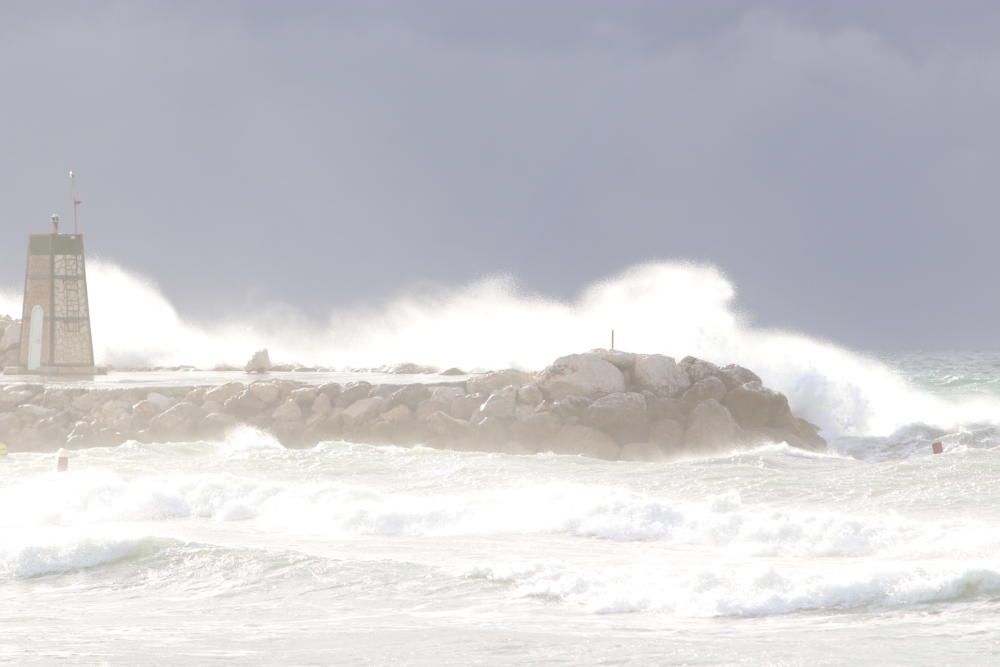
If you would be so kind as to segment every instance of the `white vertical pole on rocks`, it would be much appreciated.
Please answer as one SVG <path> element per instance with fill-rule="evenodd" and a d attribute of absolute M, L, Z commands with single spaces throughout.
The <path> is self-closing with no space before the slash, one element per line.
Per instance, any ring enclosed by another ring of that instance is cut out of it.
<path fill-rule="evenodd" d="M 613 351 L 615 348 L 615 331 L 613 328 L 611 331 L 611 345 L 610 349 Z"/>

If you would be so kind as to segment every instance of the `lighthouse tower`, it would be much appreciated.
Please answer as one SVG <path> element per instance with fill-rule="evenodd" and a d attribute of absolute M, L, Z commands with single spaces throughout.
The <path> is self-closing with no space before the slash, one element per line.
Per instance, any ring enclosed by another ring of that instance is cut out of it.
<path fill-rule="evenodd" d="M 60 234 L 59 217 L 53 214 L 51 233 L 30 235 L 29 241 L 21 329 L 19 364 L 23 372 L 45 374 L 91 374 L 95 373 L 85 265 L 83 237 L 79 234 Z"/>

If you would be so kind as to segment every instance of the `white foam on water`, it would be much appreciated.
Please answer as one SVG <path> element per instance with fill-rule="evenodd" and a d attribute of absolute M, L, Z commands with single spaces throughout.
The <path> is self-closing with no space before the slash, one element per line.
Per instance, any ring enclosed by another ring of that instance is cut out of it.
<path fill-rule="evenodd" d="M 649 542 L 674 547 L 723 549 L 728 554 L 750 558 L 765 557 L 821 558 L 886 556 L 931 557 L 962 555 L 976 557 L 1000 550 L 1000 537 L 979 521 L 960 517 L 919 521 L 882 512 L 869 515 L 743 502 L 736 492 L 685 500 L 581 482 L 544 481 L 450 488 L 443 477 L 433 493 L 398 487 L 399 481 L 377 484 L 349 478 L 317 479 L 306 471 L 296 478 L 247 477 L 228 472 L 171 472 L 126 476 L 110 471 L 77 470 L 71 475 L 48 473 L 0 487 L 0 506 L 22 508 L 0 516 L 0 530 L 16 532 L 44 527 L 107 526 L 122 522 L 167 522 L 190 519 L 223 522 L 254 522 L 255 528 L 284 535 L 292 541 L 301 536 L 414 538 L 546 535 L 613 542 Z M 274 465 L 267 460 L 241 459 L 240 463 L 264 470 Z"/>
<path fill-rule="evenodd" d="M 849 567 L 827 568 L 794 567 L 780 563 L 768 564 L 725 561 L 710 569 L 693 563 L 666 563 L 620 566 L 604 563 L 600 568 L 552 562 L 517 563 L 469 568 L 464 576 L 506 586 L 510 596 L 575 604 L 597 614 L 655 612 L 687 617 L 752 617 L 816 611 L 843 612 L 864 608 L 879 609 L 972 600 L 1000 593 L 1000 568 L 995 561 L 971 564 L 892 562 L 884 564 L 854 563 Z"/>
<path fill-rule="evenodd" d="M 148 553 L 157 547 L 157 541 L 144 537 L 128 538 L 94 537 L 71 533 L 56 536 L 28 531 L 15 537 L 8 535 L 8 539 L 0 549 L 0 580 L 11 578 L 27 578 L 68 572 L 105 565 Z"/>
<path fill-rule="evenodd" d="M 616 328 L 619 348 L 681 357 L 689 354 L 722 364 L 735 362 L 759 372 L 766 384 L 786 393 L 796 413 L 822 426 L 827 434 L 886 435 L 909 423 L 924 422 L 947 426 L 973 421 L 991 421 L 1000 411 L 1000 401 L 985 397 L 951 401 L 916 389 L 881 362 L 838 346 L 793 333 L 755 327 L 739 313 L 735 287 L 715 267 L 684 263 L 654 263 L 637 266 L 586 288 L 572 301 L 559 301 L 525 292 L 511 278 L 489 278 L 461 287 L 426 290 L 357 309 L 334 309 L 325 325 L 294 316 L 291 307 L 265 308 L 241 318 L 199 325 L 184 319 L 153 282 L 108 261 L 93 260 L 88 267 L 97 361 L 102 364 L 151 366 L 243 364 L 254 350 L 267 347 L 273 360 L 339 367 L 374 367 L 410 361 L 443 367 L 540 369 L 562 354 L 606 345 L 610 329 Z"/>

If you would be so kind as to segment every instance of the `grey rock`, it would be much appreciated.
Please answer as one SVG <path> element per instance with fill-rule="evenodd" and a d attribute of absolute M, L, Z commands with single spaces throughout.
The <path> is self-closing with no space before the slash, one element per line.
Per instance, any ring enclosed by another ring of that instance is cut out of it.
<path fill-rule="evenodd" d="M 762 382 L 761 378 L 751 371 L 739 365 L 731 364 L 723 367 L 721 378 L 724 382 L 729 390 L 739 387 L 749 382 Z"/>
<path fill-rule="evenodd" d="M 421 401 L 425 400 L 433 395 L 431 389 L 424 385 L 420 384 L 414 384 L 401 387 L 390 395 L 389 400 L 390 409 L 397 406 L 405 406 L 410 411 L 415 410 Z"/>
<path fill-rule="evenodd" d="M 314 400 L 311 406 L 311 412 L 314 414 L 323 415 L 327 415 L 331 413 L 333 408 L 333 402 L 327 393 L 319 393 Z"/>
<path fill-rule="evenodd" d="M 421 424 L 428 430 L 433 437 L 439 440 L 452 441 L 465 440 L 472 436 L 472 427 L 467 421 L 454 418 L 447 414 L 439 411 L 426 416 L 420 419 Z"/>
<path fill-rule="evenodd" d="M 248 387 L 246 391 L 252 396 L 265 405 L 270 405 L 277 404 L 281 397 L 281 386 L 274 382 L 253 382 Z"/>
<path fill-rule="evenodd" d="M 721 379 L 723 372 L 718 366 L 710 362 L 692 356 L 688 356 L 683 359 L 678 364 L 688 375 L 692 383 L 696 383 L 709 377 L 716 377 Z"/>
<path fill-rule="evenodd" d="M 459 396 L 450 401 L 447 408 L 447 412 L 452 416 L 459 419 L 469 420 L 474 415 L 478 413 L 480 407 L 485 401 L 487 397 L 480 394 L 472 394 Z"/>
<path fill-rule="evenodd" d="M 502 388 L 509 386 L 519 387 L 530 382 L 532 378 L 531 374 L 514 369 L 499 370 L 471 377 L 466 384 L 466 393 L 471 394 L 477 394 L 481 393 L 487 396 Z"/>
<path fill-rule="evenodd" d="M 535 407 L 541 404 L 544 399 L 544 395 L 536 383 L 530 383 L 517 388 L 517 402 L 531 407 Z"/>
<path fill-rule="evenodd" d="M 697 381 L 688 389 L 684 393 L 681 398 L 683 404 L 692 408 L 699 403 L 710 398 L 722 402 L 726 396 L 727 390 L 725 385 L 722 380 L 715 376 L 708 375 Z"/>
<path fill-rule="evenodd" d="M 684 369 L 678 366 L 673 358 L 664 355 L 654 354 L 641 354 L 636 357 L 633 375 L 637 388 L 646 389 L 658 394 L 669 396 L 678 396 L 691 385 L 691 381 Z"/>
<path fill-rule="evenodd" d="M 350 426 L 369 421 L 378 415 L 382 412 L 387 402 L 385 398 L 379 396 L 363 398 L 354 402 L 349 406 L 345 408 L 341 414 L 342 421 L 346 426 Z"/>
<path fill-rule="evenodd" d="M 647 401 L 647 408 L 650 420 L 653 421 L 660 419 L 672 419 L 682 422 L 686 420 L 686 416 L 692 406 L 686 405 L 680 398 L 672 397 L 668 397 L 657 395 L 652 392 L 647 391 L 643 393 Z"/>
<path fill-rule="evenodd" d="M 318 388 L 313 387 L 301 387 L 290 391 L 290 399 L 292 400 L 302 408 L 309 409 L 319 394 Z"/>
<path fill-rule="evenodd" d="M 340 394 L 335 401 L 335 406 L 345 408 L 358 400 L 368 397 L 372 387 L 371 383 L 363 381 L 349 383 L 342 388 Z"/>
<path fill-rule="evenodd" d="M 198 425 L 198 432 L 209 435 L 219 435 L 233 428 L 240 422 L 232 415 L 225 413 L 214 412 L 206 415 Z"/>
<path fill-rule="evenodd" d="M 274 410 L 271 417 L 276 421 L 300 421 L 303 417 L 303 413 L 299 404 L 294 399 L 290 398 Z"/>
<path fill-rule="evenodd" d="M 709 399 L 694 407 L 689 416 L 685 436 L 685 445 L 689 450 L 698 451 L 719 451 L 729 449 L 739 445 L 743 442 L 742 432 L 729 410 L 715 399 Z"/>
<path fill-rule="evenodd" d="M 547 400 L 556 401 L 572 396 L 580 396 L 593 399 L 605 394 L 625 391 L 625 377 L 621 370 L 592 352 L 561 357 L 537 375 L 537 383 Z"/>
<path fill-rule="evenodd" d="M 254 353 L 252 357 L 245 366 L 246 373 L 266 373 L 270 371 L 272 367 L 268 350 L 264 349 Z"/>
<path fill-rule="evenodd" d="M 242 393 L 246 389 L 242 382 L 231 382 L 210 389 L 204 394 L 204 399 L 218 402 L 224 404 L 229 399 Z"/>
<path fill-rule="evenodd" d="M 553 449 L 554 453 L 573 454 L 608 460 L 617 460 L 620 455 L 621 447 L 609 436 L 596 429 L 581 425 L 565 425 L 559 432 L 553 442 Z"/>
<path fill-rule="evenodd" d="M 228 413 L 245 417 L 249 417 L 258 414 L 264 410 L 265 404 L 250 393 L 248 389 L 242 393 L 227 400 L 224 404 L 224 411 Z"/>
<path fill-rule="evenodd" d="M 600 430 L 620 442 L 626 442 L 645 439 L 648 423 L 646 400 L 642 394 L 633 392 L 620 392 L 602 396 L 590 404 L 582 414 L 581 423 Z"/>
<path fill-rule="evenodd" d="M 745 427 L 751 428 L 788 425 L 793 423 L 794 419 L 787 400 L 784 395 L 761 386 L 760 382 L 752 381 L 733 389 L 726 395 L 725 404 L 739 424 Z"/>
<path fill-rule="evenodd" d="M 150 425 L 151 429 L 157 432 L 171 434 L 177 434 L 188 430 L 195 426 L 204 418 L 205 414 L 201 407 L 193 403 L 181 402 L 170 408 L 153 419 Z"/>
<path fill-rule="evenodd" d="M 496 417 L 510 419 L 514 417 L 516 402 L 516 390 L 512 385 L 503 389 L 498 390 L 489 396 L 479 409 L 480 414 L 485 417 Z"/>
<path fill-rule="evenodd" d="M 660 419 L 655 421 L 651 422 L 648 434 L 648 441 L 655 444 L 662 452 L 678 452 L 684 448 L 685 428 L 683 424 L 673 419 Z"/>
<path fill-rule="evenodd" d="M 518 440 L 526 443 L 537 444 L 549 443 L 557 436 L 563 425 L 562 419 L 556 414 L 546 411 L 536 412 L 525 418 L 516 421 L 510 425 L 509 429 L 512 436 Z"/>

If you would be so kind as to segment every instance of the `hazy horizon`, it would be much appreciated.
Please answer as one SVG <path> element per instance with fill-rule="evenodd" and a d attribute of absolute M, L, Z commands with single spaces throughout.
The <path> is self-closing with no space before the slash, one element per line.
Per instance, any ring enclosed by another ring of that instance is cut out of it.
<path fill-rule="evenodd" d="M 376 306 L 427 284 L 455 290 L 488 276 L 511 275 L 526 293 L 567 301 L 592 284 L 639 264 L 666 259 L 718 266 L 737 289 L 736 306 L 760 326 L 792 329 L 860 349 L 991 349 L 1000 315 L 983 308 L 1000 276 L 991 251 L 1000 234 L 994 222 L 1000 135 L 1000 49 L 993 41 L 1000 11 L 989 3 L 764 3 L 630 2 L 232 3 L 5 3 L 2 8 L 2 79 L 8 103 L 0 109 L 6 159 L 0 167 L 0 195 L 4 200 L 0 291 L 21 288 L 26 234 L 46 229 L 50 212 L 72 225 L 66 170 L 78 171 L 81 221 L 90 253 L 154 280 L 185 317 L 210 322 L 282 303 L 320 321 L 333 309 Z"/>

